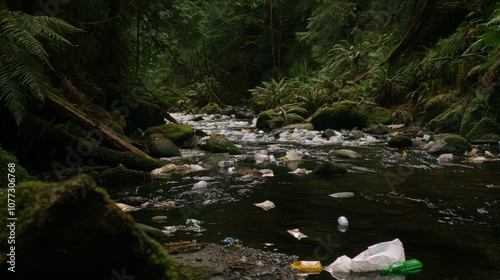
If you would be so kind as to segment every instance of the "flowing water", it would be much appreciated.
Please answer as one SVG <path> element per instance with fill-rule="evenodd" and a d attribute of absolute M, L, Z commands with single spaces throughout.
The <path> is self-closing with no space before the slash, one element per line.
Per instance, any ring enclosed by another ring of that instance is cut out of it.
<path fill-rule="evenodd" d="M 276 158 L 284 156 L 288 150 L 299 150 L 303 155 L 302 160 L 286 164 L 280 161 L 255 164 L 243 163 L 243 157 L 228 157 L 236 160 L 235 165 L 250 168 L 274 170 L 274 177 L 252 177 L 231 173 L 215 164 L 213 168 L 160 178 L 147 185 L 131 186 L 110 195 L 118 200 L 128 197 L 138 197 L 156 202 L 175 201 L 177 206 L 173 208 L 147 206 L 131 214 L 139 222 L 159 228 L 177 226 L 168 241 L 193 240 L 216 243 L 228 236 L 242 240 L 246 246 L 298 256 L 300 260 L 319 260 L 326 266 L 342 255 L 353 257 L 370 245 L 399 238 L 404 246 L 406 258 L 418 258 L 425 266 L 419 274 L 406 276 L 407 279 L 500 279 L 500 161 L 490 160 L 479 163 L 470 163 L 467 156 L 456 156 L 453 162 L 441 164 L 436 160 L 437 156 L 429 155 L 419 148 L 408 149 L 405 157 L 402 149 L 389 148 L 386 143 L 387 137 L 364 136 L 357 140 L 346 140 L 340 135 L 329 140 L 320 137 L 321 132 L 261 133 L 253 130 L 250 123 L 225 117 L 219 118 L 208 117 L 198 122 L 189 121 L 194 116 L 178 114 L 175 118 L 209 134 L 216 131 L 242 147 L 244 154 L 252 156 L 259 150 L 267 150 Z M 312 170 L 322 161 L 334 161 L 347 165 L 348 173 L 340 176 L 326 177 L 313 174 L 298 175 L 289 173 L 298 167 Z M 362 155 L 362 159 L 339 159 L 327 155 L 330 150 L 341 148 L 354 150 Z M 204 222 L 199 231 L 181 227 L 189 217 Z M 197 159 L 211 157 L 204 151 L 184 150 L 183 157 Z M 345 216 L 350 223 L 347 232 L 338 231 L 338 216 Z M 498 159 L 499 154 L 498 145 L 477 146 L 480 154 L 489 149 Z M 298 229 L 309 237 L 298 240 L 286 232 L 290 229 Z M 253 204 L 271 200 L 276 207 L 267 211 Z M 328 195 L 337 192 L 354 192 L 354 198 L 335 198 Z M 310 275 L 307 279 L 334 279 L 324 271 L 317 275 Z M 162 224 L 151 222 L 150 217 L 164 215 L 169 218 Z M 192 185 L 202 180 L 208 183 L 206 188 L 196 188 Z"/>

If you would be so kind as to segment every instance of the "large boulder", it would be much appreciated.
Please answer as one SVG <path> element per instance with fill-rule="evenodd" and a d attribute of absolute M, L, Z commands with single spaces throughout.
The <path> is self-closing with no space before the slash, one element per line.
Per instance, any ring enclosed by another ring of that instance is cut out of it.
<path fill-rule="evenodd" d="M 279 128 L 285 123 L 284 119 L 280 116 L 273 110 L 272 109 L 270 110 L 264 111 L 260 113 L 257 117 L 256 127 L 260 129 L 266 130 L 270 130 L 274 129 Z"/>
<path fill-rule="evenodd" d="M 445 111 L 437 116 L 428 123 L 429 129 L 437 133 L 458 133 L 460 130 L 463 117 L 463 108 L 460 106 L 454 106 Z"/>
<path fill-rule="evenodd" d="M 368 107 L 368 123 L 371 124 L 390 124 L 392 121 L 392 112 L 388 109 L 381 107 L 375 106 L 377 107 Z"/>
<path fill-rule="evenodd" d="M 287 110 L 286 109 L 287 114 L 296 114 L 302 117 L 303 118 L 307 118 L 309 114 L 308 110 L 304 108 L 295 106 Z"/>
<path fill-rule="evenodd" d="M 317 130 L 325 130 L 329 128 L 336 129 L 342 129 L 363 128 L 367 125 L 368 119 L 368 112 L 364 106 L 358 106 L 357 102 L 345 101 L 333 105 L 332 107 L 321 108 L 312 115 L 310 121 Z"/>
<path fill-rule="evenodd" d="M 293 113 L 287 113 L 286 116 L 286 124 L 292 124 L 305 123 L 305 121 L 303 117 L 297 114 Z"/>
<path fill-rule="evenodd" d="M 175 279 L 174 263 L 161 245 L 153 240 L 137 227 L 131 216 L 121 210 L 108 196 L 105 191 L 97 187 L 94 181 L 88 176 L 82 175 L 63 182 L 53 183 L 29 182 L 19 184 L 16 188 L 16 221 L 7 221 L 7 203 L 0 204 L 0 219 L 6 223 L 15 224 L 15 234 L 13 227 L 0 231 L 0 253 L 4 256 L 11 253 L 13 245 L 8 242 L 10 236 L 15 235 L 15 271 L 16 279 L 71 279 L 80 280 L 95 279 L 109 280 L 120 276 L 138 279 L 153 279 L 158 280 Z M 3 272 L 12 265 L 4 261 L 0 266 Z M 7 192 L 3 192 L 1 200 L 6 201 Z"/>
<path fill-rule="evenodd" d="M 194 129 L 190 126 L 182 124 L 166 124 L 158 126 L 150 127 L 144 132 L 149 135 L 151 142 L 155 138 L 167 138 L 171 140 L 178 146 L 182 146 L 184 142 L 190 139 L 194 136 Z"/>
<path fill-rule="evenodd" d="M 388 144 L 390 147 L 400 148 L 411 147 L 413 146 L 413 142 L 411 138 L 407 136 L 401 135 L 397 135 L 389 139 Z"/>
<path fill-rule="evenodd" d="M 500 135 L 500 126 L 494 119 L 487 117 L 485 117 L 475 124 L 471 130 L 467 133 L 466 138 L 472 141 L 481 139 L 484 136 L 491 134 Z"/>
<path fill-rule="evenodd" d="M 221 108 L 219 107 L 217 103 L 208 103 L 207 105 L 200 109 L 201 114 L 202 113 L 209 114 L 221 114 L 222 112 Z"/>
<path fill-rule="evenodd" d="M 241 150 L 237 147 L 236 146 L 236 145 L 226 138 L 222 136 L 211 136 L 210 138 L 206 140 L 206 144 L 202 147 L 206 150 L 213 153 L 228 153 L 232 155 L 238 154 L 236 155 L 242 154 Z"/>
<path fill-rule="evenodd" d="M 427 146 L 427 152 L 431 154 L 441 154 L 448 153 L 461 154 L 472 149 L 472 145 L 464 138 L 460 136 L 456 135 L 449 135 L 437 140 L 432 144 Z"/>
<path fill-rule="evenodd" d="M 165 138 L 159 138 L 151 140 L 150 148 L 149 149 L 151 156 L 156 157 L 170 157 L 181 156 L 181 152 L 180 151 L 174 143 L 174 142 L 169 139 Z"/>
<path fill-rule="evenodd" d="M 448 94 L 440 94 L 429 99 L 426 103 L 424 107 L 425 112 L 428 119 L 433 119 L 435 118 L 450 108 L 451 104 L 448 100 L 450 99 L 446 98 L 450 95 Z"/>

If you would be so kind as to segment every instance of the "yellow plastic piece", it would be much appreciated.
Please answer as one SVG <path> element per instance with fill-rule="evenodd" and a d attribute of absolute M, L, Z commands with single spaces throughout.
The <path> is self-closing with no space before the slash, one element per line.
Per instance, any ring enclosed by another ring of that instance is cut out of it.
<path fill-rule="evenodd" d="M 323 270 L 323 266 L 321 265 L 320 261 L 297 261 L 292 264 L 291 263 L 291 268 L 294 269 L 299 270 L 303 272 L 310 273 L 319 273 Z"/>

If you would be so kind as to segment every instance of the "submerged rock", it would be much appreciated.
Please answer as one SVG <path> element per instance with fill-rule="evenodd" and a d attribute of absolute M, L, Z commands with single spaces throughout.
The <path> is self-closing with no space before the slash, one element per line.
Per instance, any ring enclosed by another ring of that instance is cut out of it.
<path fill-rule="evenodd" d="M 388 145 L 391 147 L 401 148 L 408 147 L 412 147 L 413 145 L 413 143 L 410 137 L 401 135 L 398 135 L 393 137 L 388 141 Z"/>
<path fill-rule="evenodd" d="M 346 149 L 340 149 L 336 150 L 330 150 L 328 154 L 331 155 L 342 158 L 346 158 L 355 159 L 362 158 L 361 154 L 358 153 L 352 150 Z"/>
<path fill-rule="evenodd" d="M 345 174 L 347 173 L 347 169 L 343 166 L 335 163 L 329 162 L 324 162 L 322 163 L 312 170 L 312 173 L 320 175 L 330 175 L 332 176 Z"/>
<path fill-rule="evenodd" d="M 113 278 L 115 274 L 125 273 L 138 279 L 171 279 L 175 276 L 172 269 L 173 261 L 163 248 L 137 227 L 133 219 L 119 208 L 115 204 L 102 189 L 98 188 L 93 180 L 88 176 L 78 176 L 64 182 L 56 183 L 27 182 L 20 184 L 16 187 L 17 210 L 18 218 L 16 225 L 16 256 L 20 261 L 16 267 L 16 279 L 97 279 L 108 280 Z M 0 235 L 0 251 L 7 252 L 10 245 L 7 243 L 8 231 L 1 230 Z M 7 212 L 6 204 L 0 204 L 0 218 L 5 221 Z M 3 263 L 0 268 L 6 270 L 7 263 Z M 5 194 L 1 201 L 6 200 Z"/>

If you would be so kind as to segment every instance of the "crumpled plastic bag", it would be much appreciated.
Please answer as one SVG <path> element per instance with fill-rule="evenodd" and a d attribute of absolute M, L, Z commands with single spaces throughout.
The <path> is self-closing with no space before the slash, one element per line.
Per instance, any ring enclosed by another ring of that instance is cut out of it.
<path fill-rule="evenodd" d="M 359 254 L 352 259 L 344 255 L 338 258 L 331 264 L 326 267 L 325 270 L 333 274 L 334 273 L 365 272 L 378 271 L 386 268 L 395 262 L 401 262 L 405 261 L 405 255 L 402 242 L 398 239 L 393 239 L 395 240 L 375 244 L 370 246 L 364 251 Z"/>

